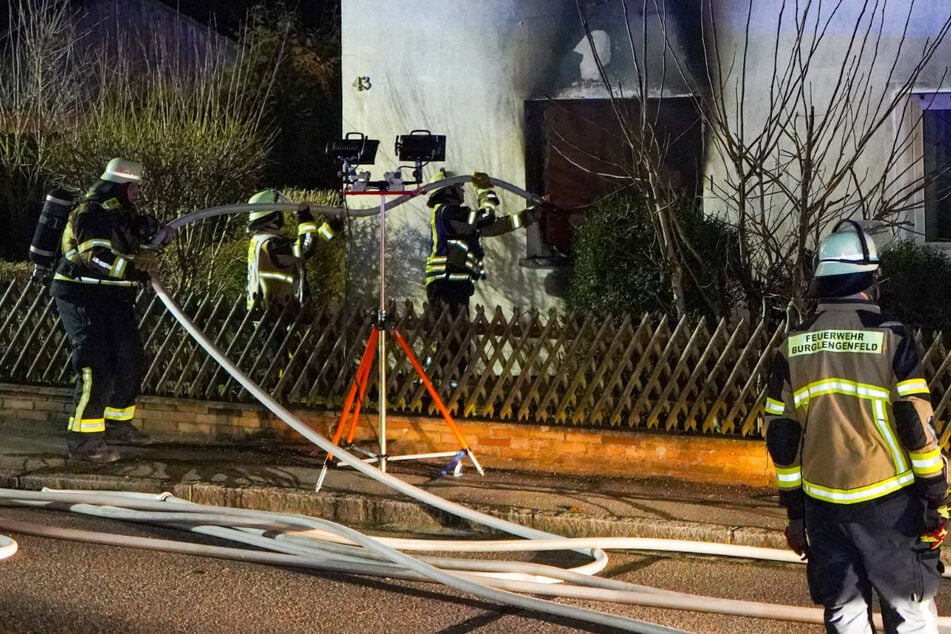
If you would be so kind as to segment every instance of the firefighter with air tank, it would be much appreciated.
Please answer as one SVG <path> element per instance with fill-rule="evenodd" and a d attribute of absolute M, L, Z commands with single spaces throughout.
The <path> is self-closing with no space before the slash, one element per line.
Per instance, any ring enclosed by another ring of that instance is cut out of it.
<path fill-rule="evenodd" d="M 819 301 L 816 310 L 790 331 L 776 354 L 767 393 L 766 444 L 775 466 L 781 502 L 788 516 L 787 539 L 792 550 L 807 560 L 807 578 L 812 599 L 823 606 L 827 632 L 849 633 L 874 632 L 871 620 L 873 592 L 879 599 L 886 632 L 938 632 L 934 599 L 943 571 L 938 550 L 947 533 L 947 469 L 932 423 L 932 405 L 914 336 L 906 327 L 883 316 L 877 303 L 879 261 L 874 242 L 858 223 L 845 219 L 820 244 L 818 266 L 808 294 Z"/>
<path fill-rule="evenodd" d="M 146 281 L 157 263 L 157 252 L 147 245 L 159 227 L 155 217 L 139 213 L 135 205 L 144 171 L 140 163 L 115 157 L 79 203 L 66 215 L 62 212 L 71 207 L 69 201 L 53 197 L 55 204 L 48 199 L 37 233 L 46 237 L 34 239 L 34 246 L 49 246 L 48 231 L 61 231 L 60 254 L 53 271 L 50 290 L 70 344 L 72 365 L 76 378 L 66 440 L 69 461 L 103 464 L 120 459 L 118 453 L 110 444 L 145 443 L 149 437 L 131 424 L 143 370 L 144 355 L 135 313 L 137 285 Z M 59 210 L 59 222 L 55 213 L 46 214 L 52 206 Z"/>

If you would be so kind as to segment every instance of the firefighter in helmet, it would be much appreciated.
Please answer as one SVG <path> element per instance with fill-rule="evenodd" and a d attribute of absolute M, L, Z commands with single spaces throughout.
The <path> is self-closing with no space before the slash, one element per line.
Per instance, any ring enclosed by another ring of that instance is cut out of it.
<path fill-rule="evenodd" d="M 159 227 L 154 217 L 138 213 L 135 205 L 143 172 L 142 166 L 134 161 L 114 157 L 69 216 L 61 240 L 61 255 L 55 268 L 51 291 L 71 348 L 71 362 L 76 375 L 72 409 L 67 428 L 67 448 L 69 461 L 105 464 L 119 459 L 119 453 L 109 444 L 144 443 L 149 437 L 131 424 L 143 370 L 143 346 L 139 335 L 135 310 L 137 284 L 149 280 L 149 272 L 155 269 L 157 252 L 147 245 Z"/>
<path fill-rule="evenodd" d="M 477 208 L 472 209 L 464 204 L 464 190 L 461 183 L 435 189 L 426 201 L 431 210 L 431 249 L 426 262 L 425 279 L 429 311 L 427 319 L 432 325 L 442 313 L 448 312 L 456 326 L 449 335 L 448 349 L 452 359 L 459 359 L 454 365 L 458 372 L 449 373 L 461 375 L 467 366 L 467 354 L 460 356 L 462 332 L 458 322 L 467 320 L 469 300 L 474 292 L 476 282 L 486 277 L 483 263 L 484 253 L 481 238 L 499 236 L 535 223 L 547 204 L 527 208 L 511 215 L 498 215 L 499 199 L 492 187 L 491 177 L 482 172 L 474 172 L 471 181 L 476 190 Z M 442 168 L 433 181 L 439 181 L 451 176 Z M 450 382 L 452 386 L 460 376 L 455 376 Z"/>
<path fill-rule="evenodd" d="M 481 238 L 501 235 L 530 225 L 536 221 L 543 210 L 542 206 L 531 207 L 510 215 L 498 215 L 499 199 L 494 190 L 489 175 L 476 171 L 472 176 L 472 183 L 476 189 L 478 208 L 472 209 L 464 205 L 464 190 L 461 183 L 437 189 L 430 194 L 426 205 L 431 208 L 431 249 L 426 264 L 426 290 L 430 306 L 438 310 L 446 307 L 454 318 L 466 310 L 477 281 L 486 277 L 483 263 L 484 253 Z M 443 180 L 450 176 L 445 170 L 440 170 L 435 180 Z"/>
<path fill-rule="evenodd" d="M 812 600 L 823 606 L 828 632 L 871 632 L 872 593 L 878 594 L 886 632 L 938 632 L 934 598 L 943 571 L 938 550 L 946 535 L 948 472 L 932 424 L 933 410 L 914 337 L 902 324 L 883 317 L 877 304 L 879 260 L 873 240 L 855 221 L 844 220 L 820 243 L 818 264 L 809 292 L 819 304 L 801 325 L 790 329 L 774 360 L 766 401 L 766 445 L 776 468 L 780 499 L 788 516 L 787 540 L 794 551 L 807 560 L 807 578 Z"/>
<path fill-rule="evenodd" d="M 264 210 L 251 212 L 247 229 L 251 236 L 248 254 L 247 309 L 260 308 L 270 312 L 279 311 L 290 302 L 300 305 L 304 300 L 306 293 L 306 281 L 304 273 L 304 261 L 312 256 L 316 248 L 316 235 L 329 242 L 344 229 L 343 219 L 336 216 L 318 226 L 308 206 L 304 205 L 297 210 L 297 224 L 296 237 L 292 238 L 283 233 L 283 214 L 279 211 Z M 275 189 L 257 193 L 248 200 L 249 204 L 279 203 L 290 203 L 289 199 Z"/>

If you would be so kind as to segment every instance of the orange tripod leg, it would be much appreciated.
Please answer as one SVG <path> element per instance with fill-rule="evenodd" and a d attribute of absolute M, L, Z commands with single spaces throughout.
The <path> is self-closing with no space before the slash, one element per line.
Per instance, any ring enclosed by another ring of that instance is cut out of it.
<path fill-rule="evenodd" d="M 400 346 L 425 386 L 427 390 L 440 412 L 452 431 L 463 450 L 469 451 L 468 445 L 460 430 L 429 379 L 426 375 L 424 370 L 413 352 L 397 329 L 395 327 L 392 332 Z"/>
<path fill-rule="evenodd" d="M 373 329 L 369 337 L 368 342 L 360 363 L 353 383 L 349 392 L 339 421 L 332 440 L 333 445 L 338 445 L 348 418 L 354 406 L 354 401 L 359 390 L 361 401 L 365 390 L 370 369 L 373 361 L 377 339 L 379 335 L 378 330 Z M 351 429 L 355 425 L 359 408 L 359 401 L 352 418 Z M 332 454 L 328 454 L 327 461 L 332 460 Z"/>
<path fill-rule="evenodd" d="M 372 368 L 372 364 L 380 330 L 375 328 L 368 341 L 368 349 L 370 352 L 369 362 L 363 370 L 363 374 L 359 382 L 360 387 L 358 397 L 355 403 L 348 432 L 346 441 L 348 444 L 352 443 L 355 436 L 358 419 L 369 381 L 369 376 Z"/>

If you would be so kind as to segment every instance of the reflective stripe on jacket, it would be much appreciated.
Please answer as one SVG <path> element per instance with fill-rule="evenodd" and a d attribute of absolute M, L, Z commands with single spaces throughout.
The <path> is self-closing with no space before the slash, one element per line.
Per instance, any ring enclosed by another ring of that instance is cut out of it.
<path fill-rule="evenodd" d="M 249 245 L 248 260 L 247 309 L 251 309 L 260 300 L 265 308 L 278 306 L 292 299 L 300 302 L 304 302 L 304 260 L 311 256 L 316 246 L 315 236 L 320 235 L 328 240 L 333 237 L 331 232 L 329 238 L 324 235 L 324 227 L 318 228 L 314 222 L 304 222 L 299 224 L 296 239 L 292 239 L 278 232 L 263 230 L 252 235 Z"/>
<path fill-rule="evenodd" d="M 492 190 L 478 190 L 478 209 L 452 204 L 436 204 L 431 215 L 431 249 L 426 264 L 426 284 L 439 279 L 454 281 L 477 281 L 486 277 L 483 263 L 484 253 L 480 238 L 497 236 L 526 226 L 526 210 L 510 215 L 497 216 L 498 198 Z"/>

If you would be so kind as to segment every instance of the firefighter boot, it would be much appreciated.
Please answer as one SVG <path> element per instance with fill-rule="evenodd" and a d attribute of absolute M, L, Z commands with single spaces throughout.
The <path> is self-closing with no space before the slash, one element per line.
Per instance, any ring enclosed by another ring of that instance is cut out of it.
<path fill-rule="evenodd" d="M 115 444 L 138 445 L 146 445 L 150 443 L 150 436 L 146 433 L 133 426 L 129 421 L 106 421 L 105 442 L 111 445 Z"/>
<path fill-rule="evenodd" d="M 88 463 L 102 465 L 114 462 L 120 459 L 119 453 L 106 445 L 104 432 L 83 433 L 77 432 L 67 432 L 67 463 Z"/>

